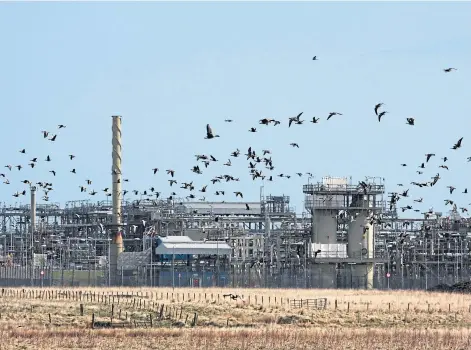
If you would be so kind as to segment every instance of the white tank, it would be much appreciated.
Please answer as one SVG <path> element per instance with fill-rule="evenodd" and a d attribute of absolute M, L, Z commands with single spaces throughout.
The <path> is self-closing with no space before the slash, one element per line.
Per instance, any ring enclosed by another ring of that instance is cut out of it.
<path fill-rule="evenodd" d="M 337 219 L 334 214 L 330 211 L 320 210 L 315 210 L 312 218 L 314 231 L 313 234 L 313 243 L 328 244 L 333 244 L 337 243 Z"/>
<path fill-rule="evenodd" d="M 364 234 L 364 226 L 367 226 L 366 219 L 366 214 L 359 214 L 354 221 L 349 223 L 348 238 L 348 242 L 347 253 L 350 258 L 360 258 L 362 255 L 362 249 L 367 247 L 367 233 Z"/>

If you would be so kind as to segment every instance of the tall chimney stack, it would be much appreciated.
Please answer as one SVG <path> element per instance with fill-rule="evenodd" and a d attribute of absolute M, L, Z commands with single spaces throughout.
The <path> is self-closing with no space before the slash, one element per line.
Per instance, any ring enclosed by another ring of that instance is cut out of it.
<path fill-rule="evenodd" d="M 121 174 L 121 123 L 121 116 L 112 116 L 112 227 L 111 232 L 112 238 L 110 248 L 110 260 L 109 264 L 110 272 L 110 285 L 118 285 L 118 257 L 121 252 L 123 252 L 123 242 L 121 228 L 122 209 Z"/>

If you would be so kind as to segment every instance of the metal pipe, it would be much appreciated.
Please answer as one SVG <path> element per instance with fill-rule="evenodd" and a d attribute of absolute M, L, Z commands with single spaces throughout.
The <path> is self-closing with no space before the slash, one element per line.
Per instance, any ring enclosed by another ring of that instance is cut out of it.
<path fill-rule="evenodd" d="M 34 186 L 30 186 L 30 218 L 31 238 L 30 236 L 31 242 L 31 266 L 30 273 L 31 285 L 33 285 L 33 279 L 34 257 L 34 236 L 35 232 L 36 214 L 36 187 Z M 29 253 L 28 251 L 27 254 Z"/>
<path fill-rule="evenodd" d="M 34 239 L 34 234 L 36 230 L 36 224 L 35 226 L 36 220 L 36 187 L 31 185 L 30 190 L 30 219 L 31 239 L 31 248 L 33 253 Z"/>
<path fill-rule="evenodd" d="M 121 229 L 121 206 L 122 202 L 121 181 L 121 156 L 122 152 L 121 141 L 121 116 L 112 116 L 112 229 L 111 231 L 112 237 L 110 253 L 110 284 L 116 285 L 118 281 L 118 256 L 123 250 L 123 243 Z"/>

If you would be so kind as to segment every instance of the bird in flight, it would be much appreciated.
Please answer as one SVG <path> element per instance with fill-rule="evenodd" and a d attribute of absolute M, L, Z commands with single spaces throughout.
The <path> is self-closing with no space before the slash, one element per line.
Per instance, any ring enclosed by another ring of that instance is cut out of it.
<path fill-rule="evenodd" d="M 461 137 L 454 145 L 452 148 L 454 150 L 455 150 L 461 147 L 461 142 L 462 144 L 463 137 Z"/>
<path fill-rule="evenodd" d="M 383 111 L 379 113 L 378 116 L 378 121 L 380 122 L 382 117 L 387 113 L 388 113 L 387 111 Z"/>
<path fill-rule="evenodd" d="M 259 124 L 268 125 L 270 125 L 268 124 L 274 121 L 272 119 L 264 118 L 260 120 L 259 123 Z"/>
<path fill-rule="evenodd" d="M 212 139 L 216 137 L 219 137 L 219 135 L 214 135 L 212 130 L 209 124 L 207 124 L 206 129 L 206 135 L 205 139 Z"/>
<path fill-rule="evenodd" d="M 428 162 L 432 156 L 435 156 L 435 154 L 429 153 L 427 154 L 426 155 L 426 162 Z"/>
<path fill-rule="evenodd" d="M 300 118 L 303 113 L 302 111 L 301 113 L 300 113 L 295 117 L 290 117 L 289 120 L 289 126 L 288 124 L 289 128 L 293 122 L 298 123 L 300 122 Z"/>
<path fill-rule="evenodd" d="M 378 110 L 382 105 L 383 107 L 384 103 L 378 103 L 377 105 L 376 103 L 374 110 L 376 115 L 378 116 Z"/>
<path fill-rule="evenodd" d="M 335 112 L 331 112 L 327 118 L 328 121 L 332 116 L 337 115 L 344 115 L 341 113 Z"/>
<path fill-rule="evenodd" d="M 446 73 L 448 73 L 454 70 L 454 71 L 458 70 L 455 68 L 447 68 L 442 70 Z"/>

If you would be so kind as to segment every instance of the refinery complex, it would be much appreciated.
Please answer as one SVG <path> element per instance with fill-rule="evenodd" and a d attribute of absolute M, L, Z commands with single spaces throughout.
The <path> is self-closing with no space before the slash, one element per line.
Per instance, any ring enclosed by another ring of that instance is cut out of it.
<path fill-rule="evenodd" d="M 455 283 L 469 278 L 470 219 L 462 218 L 456 210 L 448 213 L 429 212 L 420 219 L 398 217 L 397 209 L 385 190 L 384 179 L 373 177 L 356 182 L 346 177 L 324 177 L 319 182 L 306 184 L 300 189 L 305 195 L 303 213 L 296 213 L 290 205 L 290 197 L 280 194 L 265 194 L 262 186 L 259 202 L 193 202 L 186 199 L 126 201 L 122 199 L 120 186 L 121 170 L 121 117 L 113 117 L 113 191 L 111 200 L 93 203 L 89 201 L 71 201 L 62 206 L 52 203 L 36 205 L 36 187 L 30 187 L 31 204 L 14 206 L 2 205 L 0 209 L 0 284 L 5 285 L 109 285 L 270 287 L 297 288 L 387 288 L 426 289 L 442 283 Z"/>

